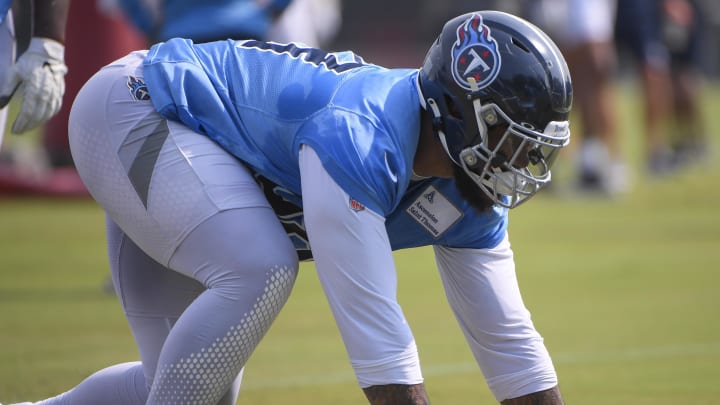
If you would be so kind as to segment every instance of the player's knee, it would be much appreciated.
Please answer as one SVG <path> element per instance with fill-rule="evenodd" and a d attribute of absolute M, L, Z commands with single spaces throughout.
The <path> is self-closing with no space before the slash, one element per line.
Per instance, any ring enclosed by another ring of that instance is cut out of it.
<path fill-rule="evenodd" d="M 273 307 L 284 304 L 289 296 L 295 281 L 299 267 L 297 257 L 292 260 L 276 260 L 248 267 L 226 266 L 214 272 L 204 283 L 206 287 L 229 299 L 242 300 L 249 296 L 264 296 Z"/>
<path fill-rule="evenodd" d="M 270 269 L 266 274 L 266 280 L 263 294 L 266 298 L 267 303 L 271 306 L 271 310 L 277 314 L 290 296 L 298 271 L 297 261 L 294 266 L 290 264 L 281 265 L 277 265 Z"/>

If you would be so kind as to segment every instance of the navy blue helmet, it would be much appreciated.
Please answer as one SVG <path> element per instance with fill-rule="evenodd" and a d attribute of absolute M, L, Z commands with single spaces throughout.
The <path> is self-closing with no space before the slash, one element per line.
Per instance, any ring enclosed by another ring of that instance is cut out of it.
<path fill-rule="evenodd" d="M 430 111 L 433 117 L 433 128 L 453 162 L 462 168 L 485 194 L 498 204 L 512 209 L 532 196 L 551 180 L 550 169 L 559 149 L 568 144 L 570 135 L 568 119 L 572 101 L 572 88 L 570 75 L 564 58 L 552 40 L 538 28 L 521 18 L 499 11 L 480 11 L 462 15 L 447 22 L 437 39 L 428 52 L 418 78 L 425 109 Z M 493 131 L 496 125 L 503 129 Z"/>

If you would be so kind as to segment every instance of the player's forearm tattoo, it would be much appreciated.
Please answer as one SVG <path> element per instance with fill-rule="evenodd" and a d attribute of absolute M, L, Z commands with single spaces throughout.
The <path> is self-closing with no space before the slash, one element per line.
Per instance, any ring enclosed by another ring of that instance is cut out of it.
<path fill-rule="evenodd" d="M 379 385 L 373 386 L 363 389 L 364 392 L 371 405 L 429 405 L 430 403 L 425 389 L 424 384 L 409 385 L 393 384 L 387 385 Z"/>
<path fill-rule="evenodd" d="M 546 390 L 526 395 L 521 397 L 505 400 L 500 403 L 503 405 L 563 405 L 564 403 L 558 387 L 556 387 Z"/>

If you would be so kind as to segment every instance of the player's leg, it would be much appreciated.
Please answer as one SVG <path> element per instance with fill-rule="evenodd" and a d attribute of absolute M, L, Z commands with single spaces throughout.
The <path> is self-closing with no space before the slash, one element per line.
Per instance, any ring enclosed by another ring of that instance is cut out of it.
<path fill-rule="evenodd" d="M 577 185 L 581 191 L 597 192 L 608 195 L 614 195 L 624 192 L 629 185 L 626 179 L 627 171 L 623 161 L 617 129 L 614 93 L 612 82 L 616 61 L 615 47 L 613 42 L 616 0 L 538 0 L 528 3 L 528 17 L 549 34 L 560 48 L 570 70 L 573 84 L 573 113 L 579 115 L 580 121 L 571 120 L 576 150 Z"/>
<path fill-rule="evenodd" d="M 107 218 L 107 237 L 109 262 L 114 286 L 136 338 L 143 361 L 123 363 L 111 366 L 96 372 L 68 392 L 40 402 L 39 405 L 90 404 L 98 403 L 111 404 L 146 404 L 152 379 L 146 377 L 143 368 L 144 363 L 151 371 L 156 363 L 157 357 L 170 328 L 181 312 L 202 290 L 202 286 L 193 280 L 171 271 L 150 258 L 133 243 L 112 220 Z"/>
<path fill-rule="evenodd" d="M 513 257 L 509 242 L 506 238 L 499 246 L 481 253 L 476 250 L 436 247 L 435 252 L 439 270 L 449 303 L 490 388 L 497 400 L 505 404 L 525 403 L 562 404 L 557 385 L 557 376 L 542 338 L 533 325 L 529 312 L 524 305 L 516 278 Z M 521 398 L 526 401 L 528 397 L 536 399 L 542 398 L 547 402 L 517 402 Z"/>
<path fill-rule="evenodd" d="M 643 107 L 645 153 L 646 165 L 649 175 L 661 176 L 675 171 L 676 167 L 669 147 L 668 126 L 672 106 L 670 102 L 672 98 L 671 82 L 668 50 L 662 39 L 662 33 L 660 8 L 662 2 L 647 0 L 639 1 L 618 1 L 616 28 L 617 38 L 620 44 L 626 46 L 637 63 L 644 106 Z"/>
<path fill-rule="evenodd" d="M 160 354 L 172 328 L 185 310 L 205 289 L 201 283 L 191 278 L 170 270 L 145 254 L 109 217 L 107 223 L 108 252 L 113 283 L 136 340 L 142 361 L 114 365 L 95 373 L 71 390 L 54 398 L 43 401 L 39 405 L 82 404 L 146 404 L 154 378 Z M 237 399 L 242 373 L 241 371 L 217 405 L 234 405 Z M 198 226 L 198 238 L 212 240 L 212 235 L 204 235 Z M 219 229 L 204 224 L 200 226 L 214 233 Z M 220 255 L 227 255 L 233 250 L 228 250 Z M 204 248 L 193 244 L 192 249 Z M 223 219 L 232 223 L 232 217 Z"/>
<path fill-rule="evenodd" d="M 168 395 L 168 390 L 184 390 L 193 394 L 188 403 L 215 403 L 217 396 L 224 394 L 228 384 L 238 374 L 288 298 L 297 273 L 297 259 L 293 248 L 271 209 L 263 207 L 222 211 L 205 221 L 192 231 L 177 249 L 170 262 L 170 267 L 199 280 L 207 289 L 185 310 L 174 325 L 160 353 L 149 403 L 165 403 L 173 398 Z M 236 390 L 228 401 L 222 404 L 235 404 Z M 227 381 L 213 382 L 222 377 Z M 193 375 L 188 382 L 187 375 Z"/>
<path fill-rule="evenodd" d="M 616 52 L 613 40 L 613 32 L 616 9 L 616 2 L 609 0 L 569 0 L 568 36 L 560 44 L 573 78 L 574 94 L 580 111 L 582 127 L 582 141 L 579 147 L 579 185 L 583 190 L 598 191 L 611 195 L 617 195 L 628 189 L 627 172 L 622 156 L 616 123 L 617 117 L 612 80 L 616 63 Z"/>
<path fill-rule="evenodd" d="M 168 269 L 151 258 L 129 239 L 116 224 L 108 219 L 108 249 L 114 286 L 132 330 L 142 359 L 140 366 L 144 376 L 142 387 L 134 386 L 133 388 L 145 394 L 145 403 L 156 372 L 159 356 L 172 328 L 185 310 L 205 289 L 204 285 L 194 279 Z M 218 405 L 232 405 L 236 402 L 242 371 Z M 192 232 L 209 240 L 213 240 L 212 235 L 202 235 L 202 229 L 209 229 L 214 232 L 219 231 L 205 223 Z M 191 249 L 202 249 L 202 246 L 193 245 Z M 96 403 L 86 400 L 78 402 L 87 403 Z M 232 251 L 220 253 L 228 256 Z M 218 257 L 217 262 L 226 262 Z M 185 244 L 189 246 L 186 238 Z"/>
<path fill-rule="evenodd" d="M 119 405 L 141 405 L 146 403 L 148 389 L 146 385 L 141 361 L 117 364 L 98 371 L 94 373 L 69 391 L 54 397 L 33 403 L 35 405 L 65 405 L 96 404 Z"/>
<path fill-rule="evenodd" d="M 709 140 L 702 110 L 701 98 L 703 83 L 703 75 L 701 68 L 709 40 L 705 33 L 707 24 L 703 6 L 697 2 L 680 2 L 671 4 L 675 7 L 665 10 L 666 16 L 665 38 L 671 53 L 671 62 L 673 97 L 673 109 L 674 115 L 672 130 L 673 134 L 672 143 L 677 162 L 683 165 L 700 163 L 709 157 Z"/>
<path fill-rule="evenodd" d="M 249 171 L 210 140 L 181 125 L 163 120 L 154 110 L 142 91 L 137 91 L 142 82 L 141 55 L 134 55 L 118 62 L 100 73 L 81 90 L 71 112 L 70 129 L 72 152 L 79 172 L 90 192 L 124 233 L 155 261 L 200 283 L 205 288 L 182 313 L 169 331 L 161 347 L 151 347 L 142 360 L 147 360 L 152 383 L 148 404 L 171 402 L 201 404 L 214 404 L 220 400 L 240 372 L 250 354 L 269 327 L 289 295 L 298 267 L 294 248 Z M 157 367 L 151 365 L 153 354 L 157 354 Z M 182 391 L 181 397 L 171 397 Z"/>

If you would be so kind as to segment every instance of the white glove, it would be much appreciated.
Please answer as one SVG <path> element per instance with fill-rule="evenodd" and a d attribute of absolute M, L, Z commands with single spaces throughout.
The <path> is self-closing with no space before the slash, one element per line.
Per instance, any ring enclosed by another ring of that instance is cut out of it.
<path fill-rule="evenodd" d="M 60 110 L 65 89 L 64 75 L 68 72 L 64 60 L 64 45 L 54 40 L 46 38 L 33 37 L 27 50 L 20 57 L 15 64 L 10 67 L 7 80 L 0 93 L 0 109 L 9 101 L 17 89 L 23 98 L 19 113 L 12 127 L 12 132 L 18 134 L 38 126 L 48 120 Z"/>

